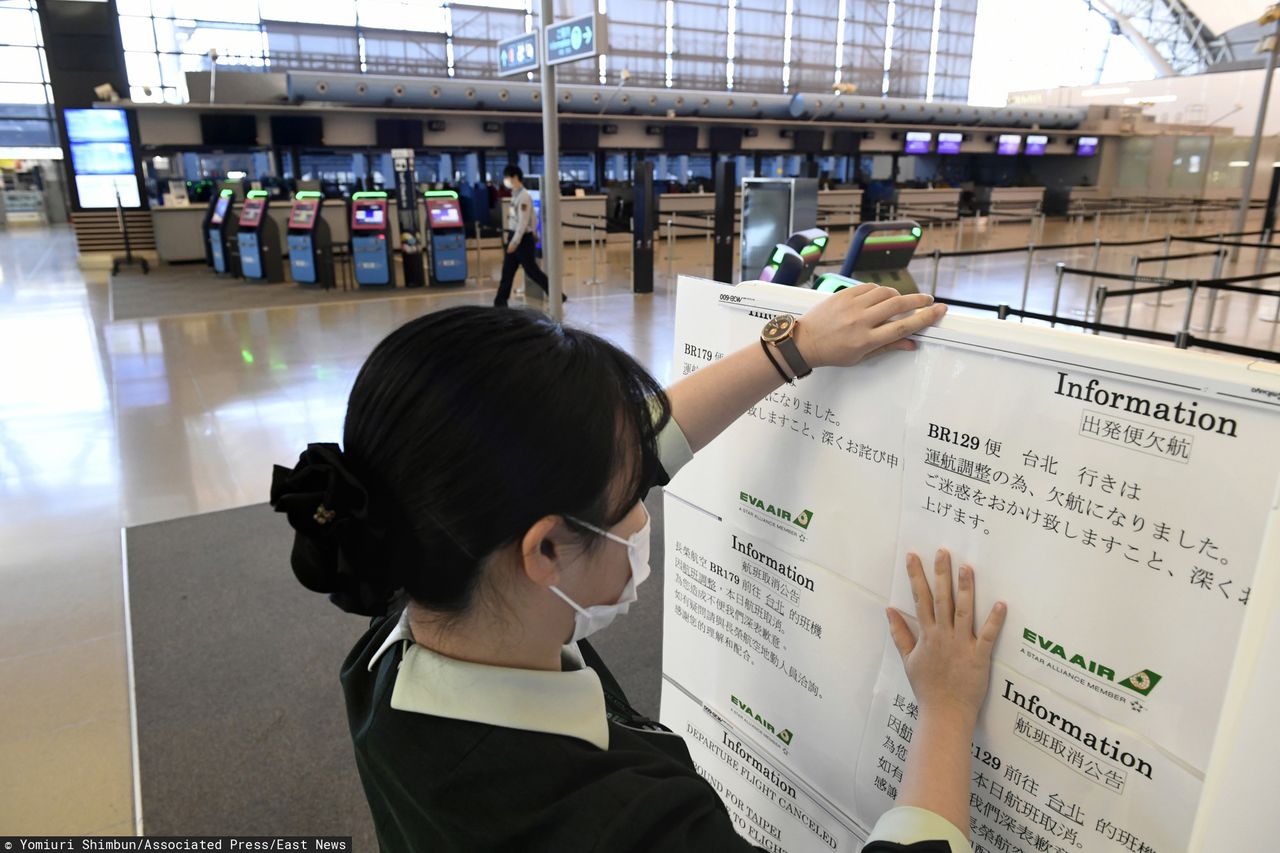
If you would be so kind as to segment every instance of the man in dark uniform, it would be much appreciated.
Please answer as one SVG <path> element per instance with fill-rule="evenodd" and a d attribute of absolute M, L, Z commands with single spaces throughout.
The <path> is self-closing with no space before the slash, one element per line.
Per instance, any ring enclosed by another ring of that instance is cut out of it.
<path fill-rule="evenodd" d="M 536 260 L 536 221 L 532 197 L 524 186 L 522 170 L 518 166 L 508 165 L 504 170 L 504 186 L 512 192 L 505 230 L 506 245 L 500 284 L 494 303 L 497 308 L 507 306 L 517 267 L 523 269 L 527 280 L 533 281 L 549 296 L 549 283 L 546 275 L 538 266 Z M 568 299 L 562 295 L 562 301 Z"/>

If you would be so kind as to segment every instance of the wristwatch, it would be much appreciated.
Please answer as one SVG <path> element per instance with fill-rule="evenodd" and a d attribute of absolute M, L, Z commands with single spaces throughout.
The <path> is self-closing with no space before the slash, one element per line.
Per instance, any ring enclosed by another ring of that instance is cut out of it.
<path fill-rule="evenodd" d="M 811 374 L 812 369 L 803 358 L 793 336 L 798 326 L 798 320 L 790 314 L 780 314 L 768 322 L 761 333 L 762 344 L 776 349 L 783 357 L 798 380 Z"/>

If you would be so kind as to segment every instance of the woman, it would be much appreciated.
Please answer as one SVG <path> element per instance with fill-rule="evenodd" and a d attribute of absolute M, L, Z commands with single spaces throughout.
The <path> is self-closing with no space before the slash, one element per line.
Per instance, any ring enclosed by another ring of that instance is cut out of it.
<path fill-rule="evenodd" d="M 341 674 L 356 757 L 382 849 L 445 851 L 749 851 L 713 788 L 697 774 L 683 740 L 637 713 L 585 638 L 628 609 L 648 571 L 649 520 L 641 498 L 789 375 L 782 366 L 848 366 L 883 350 L 912 348 L 907 337 L 938 320 L 945 310 L 927 297 L 864 284 L 832 296 L 790 326 L 791 353 L 774 354 L 774 344 L 745 347 L 664 390 L 634 359 L 595 335 L 557 325 L 534 313 L 463 307 L 424 316 L 391 333 L 371 354 L 353 385 L 342 446 L 311 444 L 294 469 L 276 468 L 271 500 L 297 531 L 291 562 L 300 581 L 347 610 L 376 617 L 344 663 Z M 986 685 L 998 613 L 974 639 L 972 573 L 963 569 L 953 606 L 949 558 L 939 555 L 935 602 L 917 559 L 908 563 L 923 633 L 918 641 L 896 611 L 888 617 L 922 711 L 898 807 L 881 820 L 869 850 L 967 851 L 969 743 Z"/>

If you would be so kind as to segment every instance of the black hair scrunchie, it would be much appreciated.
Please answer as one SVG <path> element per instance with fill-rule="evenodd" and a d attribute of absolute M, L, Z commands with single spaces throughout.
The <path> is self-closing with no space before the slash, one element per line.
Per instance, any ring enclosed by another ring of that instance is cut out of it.
<path fill-rule="evenodd" d="M 344 611 L 369 616 L 384 616 L 392 595 L 403 585 L 390 565 L 384 545 L 387 531 L 371 511 L 372 503 L 369 493 L 347 467 L 340 449 L 335 443 L 311 443 L 292 470 L 274 465 L 269 501 L 275 511 L 284 513 L 296 533 L 290 561 L 296 578 L 306 589 L 329 594 L 330 600 Z"/>

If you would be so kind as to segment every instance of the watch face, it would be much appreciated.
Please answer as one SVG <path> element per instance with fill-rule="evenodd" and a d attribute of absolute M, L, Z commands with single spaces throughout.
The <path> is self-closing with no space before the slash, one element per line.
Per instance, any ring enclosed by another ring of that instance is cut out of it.
<path fill-rule="evenodd" d="M 795 318 L 788 314 L 782 314 L 769 321 L 762 333 L 763 339 L 768 342 L 776 342 L 787 339 L 792 333 L 795 323 Z"/>

